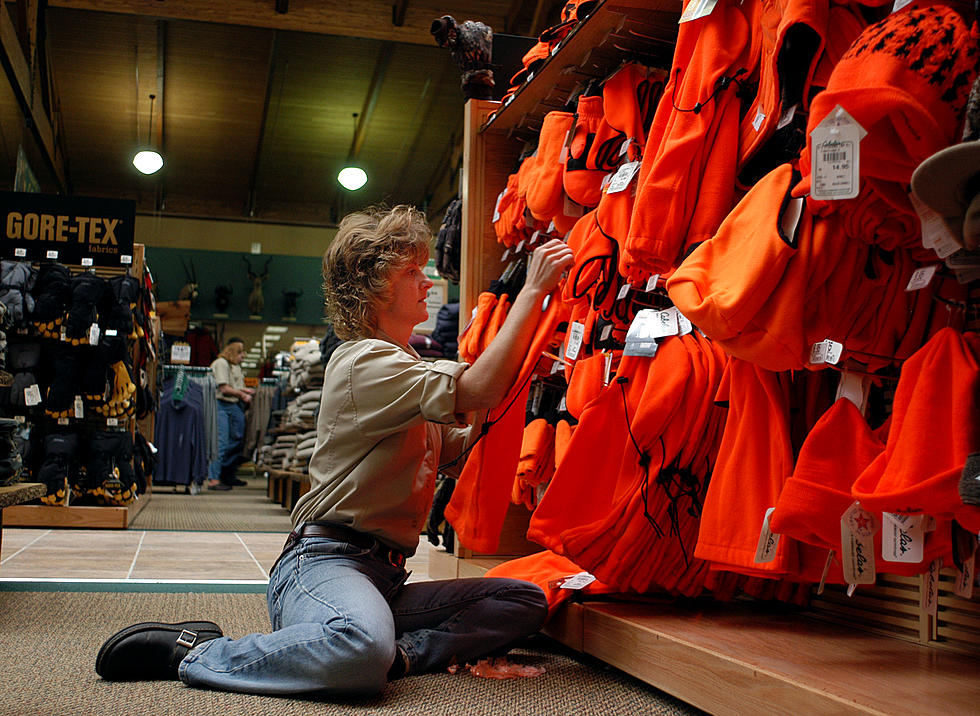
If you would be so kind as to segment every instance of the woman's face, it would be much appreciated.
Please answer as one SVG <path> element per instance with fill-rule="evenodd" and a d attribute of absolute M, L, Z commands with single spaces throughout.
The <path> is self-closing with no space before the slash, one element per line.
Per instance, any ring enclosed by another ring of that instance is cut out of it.
<path fill-rule="evenodd" d="M 428 312 L 426 304 L 426 297 L 429 289 L 434 285 L 432 280 L 427 277 L 417 263 L 409 262 L 406 266 L 393 270 L 388 280 L 388 295 L 380 301 L 378 312 L 379 325 L 391 325 L 411 329 L 428 319 Z"/>

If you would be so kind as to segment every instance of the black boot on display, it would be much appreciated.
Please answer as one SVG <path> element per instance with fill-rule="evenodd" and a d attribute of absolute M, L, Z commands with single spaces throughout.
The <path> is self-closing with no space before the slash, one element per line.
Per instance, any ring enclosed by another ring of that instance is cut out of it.
<path fill-rule="evenodd" d="M 96 671 L 103 679 L 114 681 L 151 680 L 176 680 L 178 676 L 178 665 L 190 649 L 204 642 L 223 636 L 221 629 L 217 624 L 207 621 L 190 621 L 173 624 L 151 622 L 135 624 L 116 633 L 103 644 L 97 656 Z"/>

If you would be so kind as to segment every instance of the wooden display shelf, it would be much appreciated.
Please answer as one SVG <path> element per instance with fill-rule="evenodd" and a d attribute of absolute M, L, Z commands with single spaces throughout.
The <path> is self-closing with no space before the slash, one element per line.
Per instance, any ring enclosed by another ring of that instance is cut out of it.
<path fill-rule="evenodd" d="M 311 485 L 309 475 L 305 473 L 267 468 L 262 470 L 268 479 L 267 494 L 270 499 L 278 503 L 287 510 L 291 511 L 299 497 L 309 491 Z"/>
<path fill-rule="evenodd" d="M 532 137 L 540 130 L 544 114 L 551 110 L 562 110 L 576 88 L 597 77 L 602 78 L 625 60 L 635 58 L 649 65 L 667 68 L 671 64 L 677 33 L 677 23 L 683 7 L 680 0 L 606 0 L 566 36 L 538 70 L 493 116 L 486 119 L 480 128 L 481 132 L 493 130 L 524 139 Z M 549 88 L 544 94 L 538 90 L 542 87 Z"/>
<path fill-rule="evenodd" d="M 126 529 L 134 518 L 139 514 L 149 501 L 152 492 L 148 490 L 130 505 L 124 506 L 83 506 L 19 505 L 5 509 L 3 515 L 4 525 L 10 527 L 53 527 L 75 529 L 93 528 L 98 529 Z"/>
<path fill-rule="evenodd" d="M 953 715 L 975 713 L 980 699 L 980 669 L 975 656 L 909 642 L 811 618 L 805 611 L 773 603 L 692 601 L 638 603 L 605 601 L 567 603 L 550 620 L 542 632 L 579 652 L 590 655 L 688 703 L 714 714 L 884 714 L 905 713 Z M 481 575 L 503 559 L 459 559 L 442 551 L 431 551 L 429 571 L 434 578 Z"/>

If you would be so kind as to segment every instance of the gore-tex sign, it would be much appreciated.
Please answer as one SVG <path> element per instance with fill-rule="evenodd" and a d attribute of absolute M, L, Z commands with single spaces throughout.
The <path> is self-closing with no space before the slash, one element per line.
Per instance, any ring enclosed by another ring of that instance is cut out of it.
<path fill-rule="evenodd" d="M 135 201 L 124 200 L 53 195 L 18 192 L 0 192 L 0 229 L 3 233 L 0 252 L 3 258 L 33 261 L 55 260 L 65 264 L 112 266 L 129 265 L 132 261 L 135 215 Z"/>

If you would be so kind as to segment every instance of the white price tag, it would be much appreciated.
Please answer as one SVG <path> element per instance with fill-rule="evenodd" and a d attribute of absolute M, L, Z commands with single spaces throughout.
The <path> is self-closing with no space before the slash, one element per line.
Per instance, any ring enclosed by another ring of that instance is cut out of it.
<path fill-rule="evenodd" d="M 24 393 L 25 405 L 30 406 L 35 406 L 41 404 L 41 396 L 39 387 L 36 383 L 24 388 Z"/>
<path fill-rule="evenodd" d="M 777 124 L 777 129 L 781 129 L 791 123 L 794 117 L 799 104 L 795 104 L 785 109 Z"/>
<path fill-rule="evenodd" d="M 945 262 L 947 266 L 954 269 L 969 268 L 976 268 L 980 267 L 980 250 L 976 250 L 970 251 L 962 249 L 946 258 Z"/>
<path fill-rule="evenodd" d="M 109 426 L 118 426 L 119 423 L 117 418 L 113 417 L 108 417 L 106 420 L 106 425 Z"/>
<path fill-rule="evenodd" d="M 776 556 L 780 535 L 773 533 L 770 527 L 770 520 L 771 514 L 774 510 L 774 507 L 769 507 L 765 513 L 756 552 L 755 559 L 755 563 L 765 563 L 772 562 Z"/>
<path fill-rule="evenodd" d="M 679 331 L 678 320 L 678 310 L 672 307 L 665 310 L 654 312 L 655 327 L 654 338 L 660 338 L 677 335 Z"/>
<path fill-rule="evenodd" d="M 67 329 L 66 325 L 62 324 L 60 328 L 60 340 L 63 341 L 67 341 Z"/>
<path fill-rule="evenodd" d="M 73 403 L 74 417 L 78 419 L 84 418 L 84 403 L 80 395 L 76 395 Z"/>
<path fill-rule="evenodd" d="M 64 426 L 69 425 L 69 419 L 66 417 L 62 417 L 57 419 L 57 424 L 60 425 Z"/>
<path fill-rule="evenodd" d="M 49 250 L 47 251 L 46 252 L 46 258 L 49 259 L 57 260 L 60 253 L 56 250 Z"/>
<path fill-rule="evenodd" d="M 660 276 L 659 274 L 653 274 L 648 279 L 645 286 L 644 291 L 648 293 L 656 289 L 657 284 L 659 280 Z"/>
<path fill-rule="evenodd" d="M 934 617 L 937 617 L 938 607 L 938 600 L 941 560 L 937 559 L 930 564 L 930 568 L 923 576 L 924 582 L 920 600 L 920 605 L 924 612 Z"/>
<path fill-rule="evenodd" d="M 596 580 L 596 577 L 587 572 L 583 572 L 571 576 L 564 579 L 561 585 L 561 589 L 575 590 L 584 588 Z"/>
<path fill-rule="evenodd" d="M 759 132 L 766 117 L 765 113 L 763 113 L 761 109 L 757 109 L 757 112 L 753 119 L 752 124 L 753 129 L 757 132 Z"/>
<path fill-rule="evenodd" d="M 930 207 L 920 200 L 914 192 L 910 192 L 908 196 L 920 220 L 922 237 L 922 243 L 925 248 L 934 248 L 941 244 L 945 245 L 952 237 L 948 228 L 940 215 Z"/>
<path fill-rule="evenodd" d="M 842 557 L 842 567 L 845 580 L 849 585 L 866 584 L 874 584 L 876 575 L 873 537 L 878 528 L 875 516 L 863 509 L 858 502 L 854 502 L 844 513 L 841 518 Z M 853 590 L 848 591 L 849 596 Z"/>
<path fill-rule="evenodd" d="M 84 267 L 90 267 L 94 265 L 94 261 L 92 258 L 88 257 L 86 258 L 82 258 L 81 261 L 81 265 Z"/>
<path fill-rule="evenodd" d="M 892 13 L 896 12 L 900 10 L 910 4 L 914 0 L 894 0 L 893 8 L 892 9 Z"/>
<path fill-rule="evenodd" d="M 976 561 L 976 551 L 974 548 L 974 552 L 967 558 L 963 560 L 962 568 L 957 571 L 957 575 L 954 587 L 954 593 L 958 596 L 967 600 L 972 599 L 973 593 L 973 588 L 976 581 L 975 565 Z"/>
<path fill-rule="evenodd" d="M 14 252 L 15 258 L 22 258 L 26 257 L 27 253 L 26 248 L 15 248 Z"/>
<path fill-rule="evenodd" d="M 118 331 L 115 329 L 110 329 L 112 328 L 105 330 L 105 336 L 110 337 L 114 337 L 118 335 Z"/>
<path fill-rule="evenodd" d="M 905 289 L 908 292 L 919 290 L 929 285 L 939 267 L 939 264 L 933 264 L 933 265 L 922 267 L 913 272 L 909 282 Z"/>
<path fill-rule="evenodd" d="M 600 341 L 604 342 L 608 340 L 611 335 L 613 325 L 611 323 L 607 323 L 603 328 L 600 334 Z"/>
<path fill-rule="evenodd" d="M 818 200 L 842 200 L 856 197 L 860 191 L 860 159 L 859 144 L 867 132 L 838 104 L 811 133 L 811 197 Z"/>
<path fill-rule="evenodd" d="M 132 256 L 130 255 L 121 255 L 120 258 L 120 263 L 124 265 L 128 265 L 132 264 Z"/>
<path fill-rule="evenodd" d="M 623 355 L 652 357 L 656 354 L 658 347 L 654 335 L 657 328 L 655 316 L 658 312 L 651 309 L 640 309 L 634 318 L 626 335 Z"/>
<path fill-rule="evenodd" d="M 961 269 L 954 269 L 958 283 L 965 285 L 974 281 L 980 279 L 980 267 L 975 268 Z"/>
<path fill-rule="evenodd" d="M 89 344 L 94 346 L 98 345 L 101 333 L 100 326 L 96 323 L 92 323 L 89 328 L 88 333 L 88 338 Z"/>
<path fill-rule="evenodd" d="M 525 239 L 522 239 L 517 245 L 515 248 L 515 252 L 518 253 L 524 250 L 525 246 L 527 242 Z"/>
<path fill-rule="evenodd" d="M 837 342 L 828 339 L 816 343 L 811 347 L 810 358 L 810 363 L 814 365 L 826 363 L 835 364 L 839 361 L 843 350 L 843 345 Z"/>
<path fill-rule="evenodd" d="M 584 334 L 584 324 L 574 321 L 569 325 L 567 347 L 565 351 L 565 355 L 566 359 L 573 361 L 577 359 L 581 347 Z"/>
<path fill-rule="evenodd" d="M 886 512 L 882 514 L 882 558 L 888 561 L 917 564 L 923 561 L 924 543 L 923 515 L 905 515 Z"/>
<path fill-rule="evenodd" d="M 622 286 L 619 291 L 617 295 L 616 300 L 623 300 L 628 294 L 631 287 L 628 283 Z"/>
<path fill-rule="evenodd" d="M 619 156 L 621 157 L 626 155 L 633 141 L 633 137 L 627 137 L 623 142 L 620 148 L 619 152 Z"/>
<path fill-rule="evenodd" d="M 709 15 L 713 10 L 716 5 L 718 0 L 691 0 L 686 7 L 679 20 L 679 24 L 691 21 Z"/>
<path fill-rule="evenodd" d="M 603 351 L 603 358 L 604 362 L 603 371 L 603 386 L 608 386 L 611 378 L 613 358 L 613 353 L 610 351 Z"/>
<path fill-rule="evenodd" d="M 496 222 L 500 220 L 500 216 L 499 209 L 500 204 L 507 192 L 507 187 L 498 195 L 495 205 L 493 213 L 492 222 Z"/>
<path fill-rule="evenodd" d="M 171 363 L 178 363 L 189 364 L 191 357 L 191 347 L 189 344 L 179 343 L 174 343 L 171 348 Z"/>
<path fill-rule="evenodd" d="M 678 331 L 678 335 L 683 336 L 693 332 L 693 325 L 690 320 L 685 317 L 678 309 L 677 311 Z"/>
<path fill-rule="evenodd" d="M 640 162 L 628 162 L 621 165 L 610 181 L 606 191 L 607 194 L 620 192 L 627 188 L 631 183 L 640 167 Z"/>

